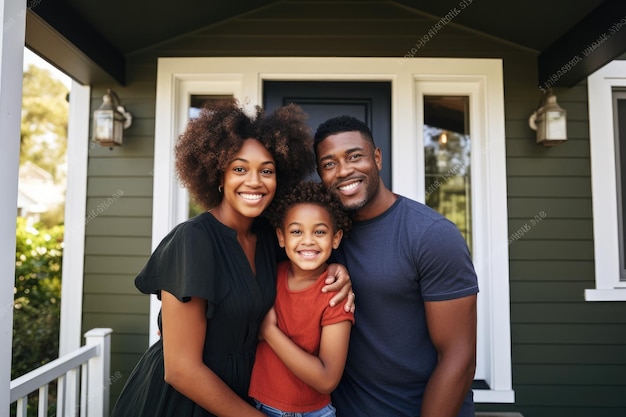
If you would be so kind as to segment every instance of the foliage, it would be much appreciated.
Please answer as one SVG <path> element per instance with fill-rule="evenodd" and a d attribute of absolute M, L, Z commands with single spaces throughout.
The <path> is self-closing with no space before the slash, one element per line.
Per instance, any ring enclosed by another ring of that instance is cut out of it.
<path fill-rule="evenodd" d="M 203 207 L 199 204 L 190 196 L 189 198 L 189 202 L 188 217 L 191 218 L 196 216 L 202 213 L 207 210 L 201 208 Z"/>
<path fill-rule="evenodd" d="M 41 213 L 39 221 L 47 228 L 51 228 L 56 225 L 64 224 L 64 218 L 65 204 L 64 202 L 57 205 L 51 207 L 47 212 Z"/>
<path fill-rule="evenodd" d="M 28 226 L 25 218 L 18 218 L 16 234 L 16 260 L 13 320 L 13 353 L 11 375 L 13 379 L 38 367 L 58 357 L 58 349 L 61 287 L 61 274 L 64 226 L 60 225 L 49 228 L 39 224 L 36 229 Z"/>
<path fill-rule="evenodd" d="M 29 160 L 52 174 L 56 180 L 62 175 L 57 169 L 65 159 L 68 117 L 69 112 L 68 89 L 62 82 L 52 76 L 49 71 L 36 66 L 30 65 L 23 75 L 23 87 L 20 152 L 20 164 Z"/>

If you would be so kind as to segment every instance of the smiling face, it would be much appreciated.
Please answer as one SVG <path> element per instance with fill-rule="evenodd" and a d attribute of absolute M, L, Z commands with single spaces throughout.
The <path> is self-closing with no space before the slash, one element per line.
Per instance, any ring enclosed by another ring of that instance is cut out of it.
<path fill-rule="evenodd" d="M 268 150 L 257 139 L 247 139 L 224 171 L 222 181 L 224 194 L 221 207 L 234 218 L 241 216 L 248 218 L 256 218 L 266 209 L 271 202 L 275 194 L 277 185 L 276 168 L 274 159 Z"/>
<path fill-rule="evenodd" d="M 343 234 L 341 230 L 335 232 L 331 216 L 327 209 L 315 203 L 298 203 L 290 208 L 287 212 L 281 227 L 276 230 L 280 246 L 284 247 L 291 262 L 291 270 L 296 274 L 304 272 L 319 276 L 326 269 L 326 262 L 330 256 L 333 249 L 338 247 Z"/>
<path fill-rule="evenodd" d="M 316 150 L 318 171 L 324 185 L 337 195 L 346 209 L 354 211 L 358 211 L 366 207 L 374 198 L 378 192 L 380 184 L 380 170 L 382 169 L 381 154 L 380 150 L 376 148 L 357 131 L 349 131 L 330 135 L 317 144 Z"/>

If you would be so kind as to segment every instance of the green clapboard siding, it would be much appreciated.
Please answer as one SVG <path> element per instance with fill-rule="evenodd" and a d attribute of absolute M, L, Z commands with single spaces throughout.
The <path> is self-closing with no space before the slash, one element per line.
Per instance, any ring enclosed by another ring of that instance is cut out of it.
<path fill-rule="evenodd" d="M 534 301 L 530 303 L 517 302 L 512 305 L 512 312 L 516 320 L 514 324 L 528 324 L 532 325 L 546 323 L 581 326 L 581 334 L 583 326 L 590 325 L 597 326 L 605 331 L 607 325 L 626 325 L 626 315 L 611 315 L 612 309 L 610 303 L 583 303 L 582 301 L 550 302 L 545 302 L 541 303 Z"/>
<path fill-rule="evenodd" d="M 542 212 L 546 212 L 546 220 L 551 219 L 586 219 L 591 220 L 592 213 L 591 200 L 591 195 L 583 197 L 564 198 L 538 197 L 513 197 L 508 199 L 508 210 L 510 218 L 529 220 L 534 218 Z M 515 229 L 509 231 L 513 233 Z"/>
<path fill-rule="evenodd" d="M 513 383 L 516 404 L 477 404 L 478 411 L 517 411 L 528 417 L 612 417 L 626 415 L 626 306 L 622 303 L 586 303 L 582 297 L 585 289 L 594 287 L 593 235 L 586 83 L 555 91 L 560 105 L 568 111 L 568 142 L 548 150 L 535 144 L 534 133 L 528 126 L 528 117 L 536 108 L 542 94 L 537 87 L 536 52 L 467 30 L 454 21 L 444 27 L 417 52 L 415 57 L 457 57 L 502 58 L 504 73 L 506 149 L 510 262 Z M 111 403 L 115 400 L 134 365 L 147 346 L 149 298 L 134 289 L 134 279 L 151 252 L 152 199 L 157 57 L 228 56 L 328 56 L 403 57 L 439 19 L 393 1 L 293 1 L 282 1 L 127 56 L 127 85 L 114 87 L 127 109 L 134 114 L 133 126 L 125 132 L 125 146 L 112 149 L 91 145 L 89 151 L 83 328 L 113 327 Z M 111 85 L 93 85 L 92 90 L 92 109 L 100 105 L 102 94 Z"/>
<path fill-rule="evenodd" d="M 517 382 L 521 385 L 531 385 L 536 381 L 540 380 L 544 384 L 553 386 L 557 385 L 562 386 L 587 385 L 599 386 L 616 385 L 623 384 L 623 376 L 626 371 L 626 365 L 582 365 L 574 366 L 555 364 L 542 364 L 536 365 L 515 366 L 514 371 Z"/>
<path fill-rule="evenodd" d="M 145 340 L 147 345 L 148 322 L 147 315 L 143 314 L 108 313 L 100 312 L 90 313 L 86 312 L 83 315 L 83 324 L 86 328 L 103 327 L 108 326 L 114 328 L 116 332 L 116 337 L 125 334 L 141 334 L 145 335 Z M 138 296 L 134 299 L 128 298 L 119 301 L 131 302 L 133 304 L 143 304 L 146 311 L 149 307 L 148 297 L 142 296 Z M 117 304 L 119 308 L 128 306 L 123 306 L 121 302 L 117 302 L 112 299 L 118 299 L 118 296 L 111 297 L 113 304 Z"/>
<path fill-rule="evenodd" d="M 84 279 L 84 289 L 86 293 L 102 296 L 109 296 L 113 294 L 118 295 L 130 295 L 137 296 L 137 290 L 134 284 L 134 275 L 112 274 L 85 274 Z M 119 299 L 121 302 L 123 299 Z"/>
<path fill-rule="evenodd" d="M 86 226 L 89 234 L 100 236 L 125 236 L 146 237 L 151 238 L 151 220 L 147 218 L 125 217 L 107 217 L 101 216 L 95 221 L 89 222 Z"/>
<path fill-rule="evenodd" d="M 522 282 L 535 280 L 543 282 L 546 281 L 570 281 L 579 280 L 587 283 L 590 275 L 594 275 L 594 265 L 592 261 L 580 260 L 536 260 L 510 260 L 510 282 Z M 605 313 L 609 313 L 615 307 L 610 307 Z M 607 306 L 611 304 L 601 304 Z M 599 304 L 590 304 L 594 306 Z"/>

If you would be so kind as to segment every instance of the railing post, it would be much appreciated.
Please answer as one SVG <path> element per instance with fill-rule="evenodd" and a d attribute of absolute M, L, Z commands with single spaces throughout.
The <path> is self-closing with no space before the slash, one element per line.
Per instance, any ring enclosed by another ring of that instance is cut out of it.
<path fill-rule="evenodd" d="M 110 364 L 110 340 L 112 329 L 108 328 L 96 328 L 85 333 L 86 345 L 99 345 L 99 354 L 88 361 L 88 369 L 87 417 L 108 417 L 109 411 Z"/>

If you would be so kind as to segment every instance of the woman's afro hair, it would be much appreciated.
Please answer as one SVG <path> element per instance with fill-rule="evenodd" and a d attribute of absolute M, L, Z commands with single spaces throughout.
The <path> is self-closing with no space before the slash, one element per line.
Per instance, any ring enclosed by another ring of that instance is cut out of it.
<path fill-rule="evenodd" d="M 179 179 L 198 203 L 207 211 L 221 202 L 223 194 L 218 190 L 225 169 L 242 146 L 244 140 L 252 138 L 260 141 L 274 157 L 277 177 L 277 197 L 315 171 L 315 162 L 312 146 L 312 132 L 306 122 L 306 114 L 299 106 L 292 104 L 279 108 L 267 116 L 261 108 L 257 106 L 253 115 L 249 116 L 234 98 L 208 101 L 196 119 L 191 120 L 175 146 L 176 170 Z"/>
<path fill-rule="evenodd" d="M 283 223 L 290 208 L 297 204 L 304 203 L 310 203 L 320 205 L 328 211 L 333 222 L 334 231 L 341 230 L 346 234 L 351 228 L 351 220 L 348 213 L 344 208 L 338 197 L 319 182 L 309 181 L 303 181 L 286 193 L 276 199 L 266 214 L 274 228 L 283 228 Z"/>

